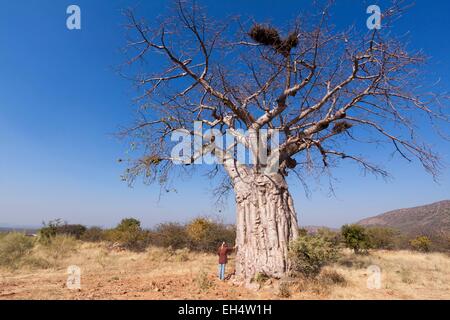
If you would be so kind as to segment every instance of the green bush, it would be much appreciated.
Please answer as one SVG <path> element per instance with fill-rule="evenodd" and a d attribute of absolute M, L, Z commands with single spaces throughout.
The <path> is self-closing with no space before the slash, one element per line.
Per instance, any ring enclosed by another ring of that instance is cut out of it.
<path fill-rule="evenodd" d="M 211 252 L 216 252 L 218 247 L 221 243 L 225 241 L 228 245 L 230 247 L 234 246 L 236 239 L 236 230 L 235 226 L 231 225 L 227 225 L 220 223 L 214 223 L 212 231 L 211 236 L 208 240 L 208 244 L 207 249 Z"/>
<path fill-rule="evenodd" d="M 57 235 L 57 231 L 58 229 L 63 223 L 61 219 L 54 219 L 56 220 L 52 220 L 47 223 L 43 223 L 44 227 L 39 230 L 39 238 L 40 242 L 45 243 L 47 243 L 51 241 L 51 239 Z"/>
<path fill-rule="evenodd" d="M 119 231 L 124 232 L 137 230 L 141 230 L 141 225 L 140 221 L 134 218 L 124 218 L 126 219 L 122 219 L 120 223 L 117 225 L 116 230 Z"/>
<path fill-rule="evenodd" d="M 202 251 L 215 252 L 220 244 L 225 241 L 227 243 L 232 246 L 235 241 L 235 228 L 231 228 L 221 223 L 215 222 L 205 218 L 196 218 L 189 223 L 186 227 L 186 232 L 189 239 L 189 247 L 193 250 Z"/>
<path fill-rule="evenodd" d="M 89 242 L 99 242 L 105 240 L 105 234 L 104 230 L 98 227 L 90 227 L 92 228 L 88 228 L 81 237 L 81 240 Z"/>
<path fill-rule="evenodd" d="M 0 239 L 0 266 L 6 267 L 11 269 L 15 269 L 19 267 L 24 259 L 31 251 L 34 245 L 34 241 L 32 238 L 28 237 L 21 233 L 9 233 Z"/>
<path fill-rule="evenodd" d="M 158 225 L 155 230 L 151 232 L 151 241 L 154 245 L 167 248 L 170 247 L 174 249 L 179 249 L 186 248 L 190 247 L 189 240 L 186 230 L 186 227 L 177 223 L 164 223 Z"/>
<path fill-rule="evenodd" d="M 207 291 L 214 286 L 214 282 L 209 279 L 208 274 L 207 272 L 203 271 L 201 271 L 197 276 L 195 280 L 200 291 Z"/>
<path fill-rule="evenodd" d="M 430 251 L 434 251 L 445 252 L 450 253 L 450 232 L 448 231 L 443 230 L 427 235 L 428 237 L 431 241 Z"/>
<path fill-rule="evenodd" d="M 220 244 L 224 241 L 232 246 L 235 242 L 236 234 L 235 227 L 231 226 L 205 218 L 200 217 L 193 220 L 187 224 L 169 223 L 163 223 L 151 230 L 143 230 L 140 221 L 134 218 L 123 218 L 115 228 L 104 230 L 98 227 L 87 228 L 83 225 L 75 224 L 71 225 L 64 222 L 60 219 L 52 220 L 47 223 L 44 223 L 44 227 L 40 229 L 39 234 L 40 243 L 47 246 L 58 235 L 68 235 L 80 240 L 92 242 L 106 241 L 120 244 L 122 248 L 134 251 L 143 251 L 150 245 L 167 248 L 180 249 L 186 248 L 190 250 L 206 252 L 215 252 Z"/>
<path fill-rule="evenodd" d="M 56 230 L 56 234 L 72 236 L 77 239 L 81 239 L 81 238 L 87 230 L 87 227 L 83 225 L 79 224 L 64 224 L 62 225 L 57 227 Z"/>
<path fill-rule="evenodd" d="M 430 251 L 430 247 L 432 243 L 432 241 L 426 236 L 420 236 L 410 241 L 410 244 L 413 249 L 419 251 L 424 252 L 428 252 Z"/>
<path fill-rule="evenodd" d="M 299 228 L 298 231 L 299 236 L 307 236 L 308 234 L 308 230 L 305 228 Z"/>
<path fill-rule="evenodd" d="M 43 223 L 44 227 L 39 230 L 39 234 L 41 241 L 46 242 L 57 235 L 65 235 L 72 236 L 77 239 L 81 239 L 87 229 L 87 227 L 83 225 L 79 224 L 68 224 L 60 219 L 50 220 L 48 223 Z"/>
<path fill-rule="evenodd" d="M 116 242 L 126 249 L 133 251 L 143 251 L 148 246 L 149 242 L 148 233 L 142 229 L 140 225 L 140 221 L 133 218 L 126 218 L 121 221 L 116 228 L 105 231 L 105 239 L 112 242 Z"/>
<path fill-rule="evenodd" d="M 370 248 L 370 240 L 365 228 L 359 225 L 354 224 L 352 225 L 345 225 L 341 228 L 341 232 L 345 245 L 349 248 L 353 250 L 357 254 L 365 252 Z"/>
<path fill-rule="evenodd" d="M 150 244 L 159 247 L 177 249 L 181 249 L 186 248 L 190 250 L 208 252 L 215 252 L 220 244 L 224 241 L 232 245 L 236 238 L 235 229 L 236 228 L 212 221 L 206 218 L 197 218 L 185 225 L 174 223 L 164 223 L 160 224 L 153 229 L 148 231 L 142 231 L 141 235 L 144 237 L 146 244 Z M 119 242 L 124 242 L 118 235 L 122 235 L 124 230 L 121 226 L 112 230 L 108 230 L 106 237 Z M 127 234 L 130 235 L 129 230 L 140 229 L 136 223 L 132 223 L 124 229 L 128 230 Z M 131 235 L 136 235 L 140 233 L 131 232 Z M 123 223 L 122 226 L 129 224 Z"/>
<path fill-rule="evenodd" d="M 193 242 L 197 242 L 199 243 L 204 242 L 211 232 L 213 228 L 213 223 L 211 223 L 208 219 L 204 218 L 197 218 L 193 220 L 186 226 L 186 231 L 188 236 Z"/>
<path fill-rule="evenodd" d="M 342 243 L 342 236 L 340 232 L 338 231 L 334 231 L 328 228 L 321 228 L 317 230 L 317 235 L 323 238 L 327 241 L 331 242 L 333 245 L 338 246 Z"/>
<path fill-rule="evenodd" d="M 310 236 L 302 236 L 290 243 L 289 254 L 292 274 L 296 275 L 300 274 L 312 278 L 316 277 L 324 266 L 335 261 L 338 257 L 338 248 L 331 242 L 318 235 L 314 235 Z"/>
<path fill-rule="evenodd" d="M 337 285 L 344 286 L 348 283 L 347 282 L 346 278 L 341 274 L 334 270 L 328 270 L 324 269 L 320 274 L 319 280 L 322 284 L 327 285 Z"/>
<path fill-rule="evenodd" d="M 378 249 L 391 250 L 395 248 L 399 245 L 400 235 L 396 230 L 390 228 L 380 227 L 373 227 L 366 229 L 367 234 L 369 238 L 370 247 L 374 249 Z"/>
<path fill-rule="evenodd" d="M 264 285 L 264 283 L 270 279 L 270 277 L 264 273 L 258 272 L 254 277 L 253 281 L 254 280 L 260 286 Z"/>

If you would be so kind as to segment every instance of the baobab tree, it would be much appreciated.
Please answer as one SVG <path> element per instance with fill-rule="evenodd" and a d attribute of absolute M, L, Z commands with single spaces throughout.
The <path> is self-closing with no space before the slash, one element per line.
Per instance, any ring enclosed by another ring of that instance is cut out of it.
<path fill-rule="evenodd" d="M 439 170 L 439 158 L 417 136 L 418 120 L 429 119 L 435 124 L 443 121 L 448 124 L 448 116 L 441 107 L 440 98 L 420 86 L 420 66 L 425 59 L 420 53 L 408 52 L 403 43 L 389 32 L 388 20 L 402 11 L 397 5 L 389 8 L 383 18 L 383 29 L 359 32 L 351 27 L 343 33 L 330 26 L 328 7 L 319 14 L 298 19 L 283 29 L 267 24 L 230 18 L 223 22 L 209 19 L 204 11 L 195 4 L 178 1 L 169 15 L 161 21 L 148 23 L 131 11 L 126 11 L 129 34 L 127 49 L 129 71 L 127 75 L 139 88 L 138 115 L 135 125 L 124 131 L 141 155 L 132 159 L 125 177 L 131 181 L 142 175 L 148 181 L 167 182 L 170 174 L 177 170 L 171 151 L 173 147 L 172 134 L 180 129 L 195 135 L 194 121 L 200 122 L 206 127 L 234 135 L 236 145 L 249 149 L 255 161 L 247 163 L 237 158 L 235 148 L 220 148 L 213 136 L 202 138 L 200 152 L 189 157 L 191 161 L 180 168 L 193 167 L 192 162 L 208 152 L 221 159 L 219 164 L 235 194 L 237 239 L 236 277 L 248 280 L 260 272 L 273 277 L 282 277 L 289 270 L 288 245 L 299 234 L 296 213 L 286 178 L 291 172 L 301 178 L 314 170 L 327 171 L 343 160 L 353 161 L 367 171 L 383 176 L 389 175 L 385 169 L 365 159 L 357 145 L 385 144 L 392 147 L 393 152 L 408 161 L 419 161 L 427 171 L 436 176 Z M 269 164 L 252 146 L 251 136 L 242 131 L 258 132 L 268 129 L 279 134 L 279 144 L 268 148 L 269 155 L 277 155 L 276 169 L 267 171 Z"/>

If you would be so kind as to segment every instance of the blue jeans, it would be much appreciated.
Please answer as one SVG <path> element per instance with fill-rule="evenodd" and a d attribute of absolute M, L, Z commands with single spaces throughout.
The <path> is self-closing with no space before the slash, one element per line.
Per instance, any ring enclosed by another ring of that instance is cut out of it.
<path fill-rule="evenodd" d="M 225 278 L 225 268 L 226 264 L 219 264 L 219 278 L 220 280 L 224 280 Z"/>

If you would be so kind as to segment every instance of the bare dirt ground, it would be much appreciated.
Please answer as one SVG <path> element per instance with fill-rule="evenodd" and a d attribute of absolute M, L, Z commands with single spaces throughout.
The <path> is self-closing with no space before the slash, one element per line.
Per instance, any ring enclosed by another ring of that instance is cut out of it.
<path fill-rule="evenodd" d="M 356 256 L 346 251 L 343 258 L 336 264 L 325 269 L 324 273 L 337 273 L 343 277 L 340 281 L 329 280 L 324 276 L 318 281 L 289 281 L 287 290 L 280 290 L 280 281 L 269 280 L 262 283 L 259 289 L 239 286 L 230 281 L 222 282 L 216 279 L 217 259 L 214 255 L 188 252 L 183 250 L 176 251 L 152 248 L 143 253 L 120 252 L 109 250 L 105 245 L 89 244 L 82 244 L 75 253 L 58 261 L 55 265 L 48 269 L 22 268 L 14 271 L 8 270 L 0 270 L 0 299 L 450 299 L 450 257 L 443 254 L 425 254 L 402 251 L 393 252 L 383 251 L 375 251 L 367 256 Z M 81 290 L 69 290 L 66 285 L 68 265 L 78 265 L 81 269 Z M 371 265 L 377 265 L 382 269 L 381 289 L 367 289 L 367 279 L 370 273 L 366 268 Z M 229 262 L 227 273 L 232 271 L 233 260 Z"/>

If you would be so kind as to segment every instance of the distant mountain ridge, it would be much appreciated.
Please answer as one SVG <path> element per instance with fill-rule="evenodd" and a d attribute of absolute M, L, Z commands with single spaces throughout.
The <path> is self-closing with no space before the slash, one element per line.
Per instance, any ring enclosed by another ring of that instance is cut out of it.
<path fill-rule="evenodd" d="M 18 227 L 17 227 L 0 227 L 0 233 L 5 232 L 15 232 L 32 233 L 37 233 L 39 230 L 39 228 Z"/>
<path fill-rule="evenodd" d="M 313 234 L 317 233 L 320 229 L 327 229 L 333 231 L 338 231 L 341 229 L 337 228 L 336 228 L 325 226 L 307 225 L 309 226 L 301 226 L 302 229 L 306 229 L 308 232 L 309 233 Z"/>
<path fill-rule="evenodd" d="M 450 232 L 450 200 L 446 200 L 412 208 L 407 208 L 390 211 L 376 216 L 367 218 L 359 221 L 357 224 L 365 226 L 378 226 L 394 228 L 408 234 L 433 234 L 441 232 Z"/>

